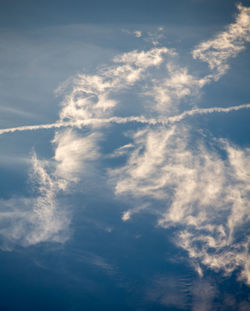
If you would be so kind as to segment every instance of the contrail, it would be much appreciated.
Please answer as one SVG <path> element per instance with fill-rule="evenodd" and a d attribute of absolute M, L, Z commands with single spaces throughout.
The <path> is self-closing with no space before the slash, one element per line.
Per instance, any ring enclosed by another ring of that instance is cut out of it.
<path fill-rule="evenodd" d="M 244 105 L 233 106 L 225 108 L 221 107 L 203 108 L 199 108 L 187 111 L 175 116 L 167 118 L 168 123 L 174 123 L 180 121 L 185 118 L 189 116 L 192 116 L 198 114 L 208 114 L 216 112 L 223 112 L 227 113 L 228 112 L 237 111 L 242 109 L 246 109 L 250 108 L 250 104 L 242 104 Z"/>
<path fill-rule="evenodd" d="M 131 122 L 135 122 L 144 124 L 157 125 L 165 125 L 174 123 L 179 122 L 188 116 L 192 116 L 198 114 L 208 114 L 216 112 L 226 112 L 224 113 L 250 108 L 250 104 L 242 104 L 244 105 L 233 106 L 226 108 L 221 107 L 205 108 L 200 108 L 186 111 L 178 115 L 165 118 L 161 118 L 157 119 L 153 118 L 146 118 L 143 116 L 119 117 L 101 118 L 93 118 L 84 120 L 72 121 L 59 121 L 54 123 L 37 125 L 23 126 L 12 128 L 0 129 L 0 135 L 7 133 L 13 133 L 19 131 L 30 131 L 43 129 L 47 129 L 69 127 L 74 127 L 81 128 L 85 126 L 94 125 L 99 125 L 113 123 L 119 124 L 123 124 Z"/>

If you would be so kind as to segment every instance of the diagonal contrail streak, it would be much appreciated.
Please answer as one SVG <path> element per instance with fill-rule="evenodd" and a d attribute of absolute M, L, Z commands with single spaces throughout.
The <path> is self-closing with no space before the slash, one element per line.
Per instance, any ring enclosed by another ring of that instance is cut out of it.
<path fill-rule="evenodd" d="M 81 128 L 85 126 L 94 125 L 99 125 L 113 123 L 119 124 L 123 124 L 131 122 L 135 122 L 144 124 L 155 125 L 165 125 L 174 123 L 179 122 L 187 117 L 199 114 L 208 114 L 218 112 L 226 112 L 224 113 L 250 108 L 250 104 L 242 104 L 244 105 L 233 106 L 225 108 L 221 107 L 205 108 L 201 108 L 185 111 L 178 115 L 173 116 L 166 118 L 158 118 L 160 119 L 152 118 L 146 118 L 143 116 L 118 117 L 102 118 L 92 118 L 84 120 L 70 121 L 59 121 L 54 123 L 46 124 L 35 125 L 21 126 L 12 128 L 0 129 L 0 135 L 7 133 L 13 133 L 19 131 L 31 131 L 36 130 L 57 128 L 70 127 L 74 127 Z"/>

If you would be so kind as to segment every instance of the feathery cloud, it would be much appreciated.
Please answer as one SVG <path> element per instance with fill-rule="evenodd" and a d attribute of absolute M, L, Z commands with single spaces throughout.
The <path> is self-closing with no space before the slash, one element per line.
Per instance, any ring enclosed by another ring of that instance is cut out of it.
<path fill-rule="evenodd" d="M 58 129 L 52 141 L 55 153 L 52 165 L 40 160 L 34 155 L 32 160 L 33 170 L 32 179 L 37 186 L 37 196 L 29 200 L 24 198 L 3 202 L 3 206 L 13 205 L 11 210 L 0 212 L 0 221 L 5 224 L 0 233 L 8 242 L 30 245 L 46 241 L 63 242 L 67 240 L 70 221 L 67 208 L 58 203 L 61 191 L 67 192 L 90 168 L 90 164 L 101 156 L 98 146 L 103 133 L 103 128 L 114 124 L 125 124 L 129 122 L 136 122 L 147 125 L 144 129 L 136 128 L 131 136 L 132 143 L 121 147 L 112 153 L 111 157 L 127 154 L 127 162 L 117 169 L 109 170 L 109 176 L 113 182 L 116 195 L 121 196 L 128 193 L 139 200 L 138 206 L 124 213 L 122 219 L 126 221 L 135 214 L 149 207 L 150 198 L 157 201 L 161 207 L 157 213 L 160 217 L 158 225 L 165 228 L 176 227 L 176 243 L 187 251 L 200 274 L 204 266 L 215 270 L 222 269 L 227 275 L 240 267 L 240 278 L 250 285 L 249 246 L 249 224 L 250 172 L 247 165 L 250 160 L 250 151 L 246 148 L 239 149 L 226 140 L 217 140 L 214 147 L 203 142 L 202 138 L 194 140 L 190 128 L 179 122 L 185 119 L 196 115 L 236 111 L 250 108 L 250 104 L 227 107 L 193 108 L 183 111 L 183 103 L 187 105 L 187 99 L 198 97 L 203 86 L 221 77 L 229 67 L 228 63 L 229 57 L 234 57 L 244 48 L 244 44 L 250 40 L 249 29 L 250 9 L 239 5 L 239 12 L 236 21 L 214 39 L 202 42 L 192 52 L 194 59 L 200 59 L 208 63 L 211 73 L 202 77 L 193 76 L 189 68 L 176 66 L 173 57 L 177 56 L 174 50 L 163 47 L 155 47 L 147 51 L 134 50 L 115 57 L 112 65 L 103 68 L 93 75 L 81 74 L 71 81 L 71 89 L 67 90 L 59 114 L 59 121 L 51 124 L 24 126 L 0 130 L 0 134 L 31 130 Z M 119 113 L 119 108 L 122 104 L 119 96 L 121 92 L 131 91 L 136 85 L 142 88 L 143 111 L 141 115 L 122 117 Z M 147 99 L 151 104 L 150 111 L 154 117 L 146 117 Z M 88 126 L 88 135 L 76 130 Z M 22 212 L 14 206 L 18 204 L 24 206 Z M 141 204 L 141 200 L 149 200 L 146 204 Z M 223 159 L 220 153 L 226 154 Z"/>
<path fill-rule="evenodd" d="M 136 132 L 133 136 L 134 149 L 130 154 L 126 165 L 110 172 L 115 181 L 116 195 L 130 194 L 137 198 L 153 198 L 160 201 L 165 207 L 165 212 L 160 211 L 162 215 L 159 220 L 159 226 L 166 227 L 180 227 L 176 243 L 185 249 L 196 263 L 201 263 L 213 269 L 222 269 L 227 275 L 240 266 L 242 270 L 240 277 L 250 284 L 250 271 L 248 266 L 249 258 L 248 250 L 249 244 L 249 233 L 246 229 L 249 225 L 250 172 L 246 165 L 250 160 L 250 149 L 239 150 L 225 141 L 218 141 L 218 147 L 227 153 L 227 160 L 223 160 L 218 153 L 207 148 L 201 141 L 197 143 L 192 142 L 188 127 L 173 126 L 169 129 L 147 129 Z M 123 216 L 123 220 L 128 220 L 133 212 L 129 210 Z M 246 234 L 240 236 L 243 227 Z"/>
<path fill-rule="evenodd" d="M 205 62 L 207 62 L 211 70 L 214 70 L 214 78 L 217 79 L 221 77 L 228 70 L 229 66 L 227 62 L 229 58 L 237 56 L 237 54 L 245 48 L 245 42 L 250 42 L 250 8 L 241 6 L 240 3 L 237 7 L 240 13 L 237 15 L 235 23 L 229 25 L 225 31 L 218 34 L 215 38 L 211 40 L 205 41 L 199 44 L 192 52 L 194 59 L 200 59 Z"/>

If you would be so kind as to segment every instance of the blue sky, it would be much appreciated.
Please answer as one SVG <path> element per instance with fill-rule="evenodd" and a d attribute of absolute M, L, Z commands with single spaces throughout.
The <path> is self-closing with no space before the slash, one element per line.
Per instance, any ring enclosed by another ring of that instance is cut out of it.
<path fill-rule="evenodd" d="M 6 284 L 1 305 L 2 310 L 40 310 L 230 310 L 247 310 L 249 306 L 250 269 L 249 264 L 250 134 L 249 70 L 250 2 L 189 0 L 185 1 L 128 1 L 121 3 L 114 1 L 45 1 L 40 3 L 33 1 L 1 1 L 0 26 L 0 118 L 1 122 L 0 131 L 0 260 L 2 264 L 1 275 Z"/>
<path fill-rule="evenodd" d="M 133 1 L 128 1 L 121 3 L 114 0 L 105 1 L 105 5 L 101 0 L 87 1 L 74 1 L 70 3 L 64 0 L 47 1 L 38 4 L 33 1 L 24 0 L 22 3 L 15 1 L 2 1 L 2 15 L 1 23 L 4 27 L 15 28 L 50 26 L 61 24 L 70 24 L 87 23 L 106 24 L 115 23 L 120 24 L 124 23 L 143 24 L 157 24 L 155 25 L 170 23 L 174 24 L 181 23 L 205 24 L 213 22 L 219 24 L 230 20 L 230 15 L 235 8 L 235 1 L 222 1 L 218 3 L 214 0 L 208 2 L 203 0 L 173 1 L 165 1 L 161 0 L 153 1 L 145 1 L 141 0 Z M 247 0 L 241 3 L 247 5 Z"/>

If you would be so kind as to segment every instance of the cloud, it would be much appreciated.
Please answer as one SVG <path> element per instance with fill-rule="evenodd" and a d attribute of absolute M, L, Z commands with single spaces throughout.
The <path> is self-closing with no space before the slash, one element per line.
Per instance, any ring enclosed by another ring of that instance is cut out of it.
<path fill-rule="evenodd" d="M 120 117 L 100 118 L 92 118 L 84 120 L 64 122 L 59 122 L 48 124 L 35 125 L 27 126 L 23 126 L 12 128 L 0 129 L 0 135 L 7 133 L 13 133 L 19 131 L 30 131 L 37 130 L 50 129 L 55 128 L 55 129 L 67 127 L 72 127 L 80 128 L 92 126 L 99 126 L 107 124 L 124 124 L 128 123 L 133 122 L 151 125 L 165 125 L 177 123 L 190 116 L 207 114 L 224 112 L 225 113 L 236 111 L 243 109 L 250 109 L 250 104 L 242 104 L 244 105 L 233 106 L 224 108 L 222 107 L 200 108 L 185 111 L 181 114 L 163 118 L 147 118 L 143 116 Z"/>
<path fill-rule="evenodd" d="M 173 54 L 172 50 L 163 47 L 161 48 L 154 48 L 148 51 L 138 51 L 136 50 L 117 56 L 113 59 L 114 65 L 104 68 L 94 75 L 88 75 L 80 74 L 77 78 L 73 80 L 73 89 L 66 95 L 62 105 L 62 109 L 60 113 L 60 120 L 71 120 L 75 121 L 93 118 L 97 118 L 110 116 L 114 109 L 120 103 L 112 97 L 120 91 L 129 88 L 141 79 L 145 79 L 142 75 L 148 68 L 159 66 L 163 61 L 163 54 Z"/>
<path fill-rule="evenodd" d="M 84 176 L 89 168 L 90 163 L 97 159 L 99 155 L 98 148 L 98 143 L 102 135 L 98 128 L 106 124 L 115 123 L 124 123 L 131 120 L 118 117 L 112 117 L 111 112 L 118 102 L 111 98 L 111 93 L 130 86 L 140 79 L 142 74 L 147 68 L 158 65 L 163 61 L 162 54 L 168 53 L 168 48 L 155 48 L 148 51 L 134 51 L 118 56 L 114 60 L 115 65 L 107 68 L 95 75 L 80 75 L 74 80 L 71 92 L 66 95 L 63 103 L 59 122 L 32 126 L 23 126 L 9 129 L 1 130 L 0 134 L 11 133 L 17 131 L 48 129 L 54 128 L 58 130 L 52 142 L 55 152 L 53 164 L 39 160 L 35 153 L 32 159 L 32 171 L 31 178 L 37 189 L 37 196 L 31 200 L 19 199 L 25 207 L 27 203 L 31 206 L 24 208 L 25 213 L 18 213 L 14 205 L 7 218 L 6 213 L 2 214 L 4 220 L 8 219 L 6 229 L 2 230 L 2 234 L 8 241 L 9 245 L 19 243 L 26 246 L 48 241 L 64 242 L 68 239 L 70 219 L 68 212 L 68 208 L 59 201 L 60 193 L 69 191 L 72 185 L 78 181 L 80 176 Z M 78 134 L 72 129 L 60 130 L 64 127 L 72 127 L 81 128 L 82 126 L 95 127 L 95 131 L 84 136 Z M 145 122 L 143 117 L 141 121 Z"/>
<path fill-rule="evenodd" d="M 188 127 L 173 126 L 169 128 L 153 129 L 150 128 L 138 131 L 132 136 L 134 148 L 130 154 L 126 164 L 118 169 L 110 171 L 115 185 L 115 191 L 117 195 L 132 195 L 136 198 L 153 198 L 159 201 L 162 208 L 155 212 L 161 214 L 158 225 L 165 228 L 170 227 L 175 227 L 178 233 L 176 243 L 187 251 L 199 268 L 199 263 L 216 270 L 221 269 L 227 274 L 240 267 L 241 271 L 240 278 L 250 284 L 249 256 L 248 252 L 249 242 L 249 224 L 250 172 L 247 166 L 250 160 L 250 149 L 238 149 L 226 141 L 216 141 L 217 148 L 226 153 L 227 159 L 222 159 L 219 152 L 205 146 L 202 140 L 194 142 Z M 128 210 L 123 216 L 123 220 L 128 220 L 133 212 Z M 239 234 L 244 229 L 244 235 Z"/>
<path fill-rule="evenodd" d="M 182 276 L 182 277 L 168 275 L 168 276 L 161 275 L 156 277 L 151 281 L 151 285 L 146 291 L 146 296 L 147 300 L 154 301 L 158 303 L 167 307 L 173 307 L 179 310 L 186 310 L 190 308 L 190 297 L 192 302 L 190 310 L 197 311 L 207 311 L 212 310 L 214 305 L 213 303 L 215 298 L 217 294 L 217 288 L 206 280 L 196 279 L 192 281 L 186 277 Z"/>
<path fill-rule="evenodd" d="M 213 285 L 208 282 L 204 280 L 198 280 L 192 284 L 191 292 L 192 296 L 192 302 L 193 306 L 192 309 L 194 311 L 206 311 L 213 310 L 213 301 L 217 294 L 217 289 Z"/>
<path fill-rule="evenodd" d="M 152 96 L 156 103 L 152 108 L 159 113 L 164 115 L 168 115 L 174 112 L 179 111 L 179 104 L 184 100 L 191 97 L 193 98 L 199 96 L 199 92 L 202 87 L 207 83 L 207 79 L 200 79 L 196 78 L 189 73 L 187 68 L 180 67 L 170 62 L 169 61 L 166 65 L 167 72 L 166 73 L 167 78 L 153 79 L 153 85 L 146 94 Z"/>
<path fill-rule="evenodd" d="M 0 110 L 3 114 L 6 113 L 10 113 L 14 115 L 19 116 L 26 118 L 34 119 L 37 115 L 34 113 L 32 113 L 28 111 L 24 111 L 20 109 L 12 107 L 10 107 L 2 106 L 1 108 L 0 106 Z"/>
<path fill-rule="evenodd" d="M 229 58 L 234 57 L 241 51 L 245 48 L 245 42 L 250 42 L 250 8 L 241 6 L 240 3 L 237 7 L 240 13 L 237 15 L 235 23 L 229 25 L 225 31 L 218 34 L 215 38 L 211 40 L 205 41 L 199 44 L 192 52 L 194 59 L 199 59 L 203 61 L 208 63 L 210 69 L 214 71 L 214 78 L 217 79 L 221 77 L 228 70 L 229 66 L 227 62 Z"/>
<path fill-rule="evenodd" d="M 2 200 L 1 204 L 0 221 L 2 225 L 2 229 L 0 231 L 0 235 L 3 239 L 0 246 L 4 250 L 10 250 L 18 244 L 25 246 L 33 245 L 39 243 L 48 241 L 53 242 L 57 242 L 64 243 L 68 238 L 68 231 L 70 222 L 70 218 L 66 208 L 62 204 L 59 207 L 57 200 L 57 195 L 59 188 L 58 180 L 47 172 L 46 167 L 48 163 L 38 160 L 36 154 L 33 154 L 32 161 L 32 166 L 31 177 L 32 183 L 38 193 L 37 197 L 25 198 L 26 197 L 12 198 L 8 200 Z"/>
<path fill-rule="evenodd" d="M 0 215 L 0 220 L 5 224 L 0 233 L 9 242 L 30 245 L 46 241 L 65 242 L 69 236 L 70 219 L 67 206 L 63 205 L 59 198 L 62 193 L 71 193 L 76 182 L 85 177 L 95 161 L 102 157 L 99 145 L 104 133 L 103 129 L 113 124 L 140 123 L 146 126 L 135 127 L 130 133 L 130 142 L 111 153 L 110 158 L 126 154 L 125 164 L 115 169 L 109 169 L 107 176 L 112 181 L 117 197 L 129 194 L 134 198 L 134 207 L 123 214 L 122 219 L 127 222 L 134 214 L 146 208 L 155 208 L 159 219 L 158 225 L 164 228 L 174 227 L 176 231 L 175 243 L 186 250 L 200 276 L 204 267 L 223 271 L 228 275 L 235 270 L 240 269 L 240 278 L 250 285 L 249 246 L 249 217 L 250 173 L 248 166 L 250 159 L 250 151 L 246 148 L 239 148 L 224 140 L 215 139 L 210 143 L 197 133 L 193 136 L 191 127 L 180 122 L 190 117 L 214 113 L 226 113 L 250 108 L 250 104 L 227 107 L 193 108 L 185 109 L 194 106 L 187 101 L 199 97 L 201 88 L 207 84 L 220 78 L 228 69 L 228 59 L 237 55 L 244 47 L 245 42 L 249 41 L 249 9 L 238 5 L 239 13 L 234 24 L 229 25 L 227 30 L 217 35 L 214 39 L 202 42 L 192 51 L 194 59 L 200 59 L 208 63 L 212 73 L 199 77 L 192 74 L 189 68 L 178 66 L 173 58 L 176 54 L 175 50 L 164 47 L 155 47 L 147 51 L 134 50 L 114 57 L 112 64 L 100 69 L 94 74 L 80 74 L 57 90 L 65 95 L 59 113 L 59 119 L 56 123 L 17 127 L 0 130 L 0 134 L 31 130 L 57 129 L 52 142 L 54 155 L 50 162 L 40 161 L 34 153 L 32 161 L 32 179 L 37 188 L 32 199 L 22 198 L 2 202 L 6 208 Z M 141 96 L 142 115 L 124 116 L 119 110 L 122 104 L 123 95 L 133 91 Z M 94 264 L 105 267 L 105 263 L 97 259 Z M 150 205 L 151 201 L 157 202 L 156 207 Z M 23 212 L 16 207 L 19 203 Z M 204 305 L 197 304 L 205 310 Z M 9 204 L 12 208 L 7 212 Z M 151 106 L 147 111 L 149 101 Z M 165 300 L 170 299 L 165 295 Z"/>
<path fill-rule="evenodd" d="M 180 111 L 180 105 L 190 106 L 190 102 L 197 102 L 197 98 L 199 98 L 201 89 L 206 85 L 221 78 L 226 72 L 229 67 L 228 62 L 230 58 L 234 57 L 245 48 L 245 43 L 250 41 L 250 8 L 248 8 L 238 5 L 239 13 L 234 24 L 229 25 L 226 31 L 218 34 L 214 39 L 202 42 L 191 52 L 194 59 L 200 59 L 208 63 L 212 72 L 201 77 L 193 76 L 186 67 L 180 67 L 176 62 L 171 59 L 166 61 L 166 68 L 165 77 L 155 78 L 153 80 L 147 91 L 147 95 L 151 95 L 157 105 L 150 106 L 150 109 L 164 115 L 175 114 Z M 174 57 L 176 54 L 172 54 Z"/>
<path fill-rule="evenodd" d="M 250 8 L 244 7 L 242 5 L 238 5 L 239 14 L 237 15 L 235 23 L 232 24 L 227 27 L 226 31 L 219 33 L 214 39 L 202 42 L 191 52 L 194 59 L 199 59 L 207 63 L 212 71 L 212 73 L 204 75 L 203 77 L 196 77 L 189 73 L 187 67 L 181 67 L 170 61 L 166 62 L 167 74 L 166 72 L 167 78 L 154 79 L 153 83 L 153 87 L 149 89 L 148 94 L 152 96 L 157 104 L 152 108 L 161 113 L 167 114 L 178 111 L 179 104 L 185 102 L 185 100 L 192 98 L 193 99 L 199 97 L 201 89 L 207 84 L 217 80 L 223 76 L 229 68 L 228 62 L 230 58 L 235 57 L 245 48 L 246 43 L 250 41 Z"/>
<path fill-rule="evenodd" d="M 12 198 L 8 200 L 0 200 L 1 207 L 0 218 L 1 229 L 0 230 L 0 246 L 1 250 L 9 251 L 12 250 L 16 243 L 18 244 L 24 242 L 22 241 L 26 239 L 27 233 L 29 230 L 27 223 L 29 222 L 30 216 L 30 207 L 33 203 L 33 199 L 23 198 Z"/>
<path fill-rule="evenodd" d="M 35 200 L 30 218 L 30 220 L 34 228 L 31 231 L 27 236 L 26 240 L 29 245 L 39 243 L 45 241 L 49 241 L 64 242 L 68 238 L 66 233 L 70 220 L 67 214 L 67 211 L 62 207 L 64 206 L 59 207 L 56 200 L 56 196 L 59 189 L 60 181 L 54 176 L 49 174 L 41 161 L 38 160 L 35 153 L 33 156 L 33 168 L 32 177 L 33 183 L 38 186 L 39 196 Z"/>
<path fill-rule="evenodd" d="M 35 153 L 33 157 L 33 167 L 32 180 L 38 187 L 39 195 L 35 200 L 31 217 L 31 223 L 34 223 L 36 226 L 32 232 L 27 235 L 28 244 L 36 244 L 43 241 L 48 241 L 65 242 L 69 237 L 69 233 L 70 217 L 68 213 L 68 207 L 63 204 L 58 202 L 58 195 L 61 191 L 68 192 L 71 186 L 79 180 L 79 176 L 86 174 L 87 167 L 89 163 L 97 159 L 99 155 L 97 149 L 96 143 L 100 135 L 93 133 L 84 137 L 80 136 L 70 128 L 68 130 L 57 132 L 52 142 L 55 147 L 55 167 L 52 171 L 48 165 L 44 167 L 43 162 L 38 160 Z"/>
<path fill-rule="evenodd" d="M 99 157 L 98 148 L 97 142 L 101 135 L 97 133 L 90 134 L 83 137 L 75 132 L 71 129 L 67 129 L 56 133 L 54 138 L 52 142 L 55 147 L 55 153 L 54 158 L 56 162 L 56 169 L 54 173 L 57 179 L 61 178 L 63 180 L 63 184 L 67 184 L 69 182 L 78 182 L 78 177 L 86 171 L 86 167 L 91 161 L 95 160 Z M 66 186 L 62 186 L 63 189 Z"/>
<path fill-rule="evenodd" d="M 134 31 L 134 35 L 138 38 L 140 38 L 142 35 L 142 31 L 136 30 L 138 31 Z"/>
<path fill-rule="evenodd" d="M 54 163 L 46 161 L 39 160 L 34 152 L 32 159 L 32 169 L 30 175 L 32 184 L 35 190 L 36 195 L 32 198 L 14 198 L 10 200 L 2 202 L 3 206 L 9 206 L 7 214 L 3 209 L 0 213 L 0 221 L 3 225 L 0 235 L 5 238 L 0 248 L 10 250 L 17 244 L 24 246 L 34 245 L 43 242 L 58 242 L 63 243 L 68 240 L 70 233 L 69 227 L 71 221 L 71 217 L 68 206 L 60 199 L 60 192 L 65 192 L 72 191 L 71 186 L 78 181 L 80 176 L 85 174 L 91 162 L 97 159 L 99 155 L 96 144 L 101 135 L 93 133 L 83 137 L 79 135 L 71 129 L 67 129 L 56 133 L 52 142 L 55 148 Z"/>
<path fill-rule="evenodd" d="M 146 208 L 149 207 L 149 204 L 145 203 L 146 204 L 139 205 L 136 207 L 131 209 L 124 212 L 122 216 L 122 219 L 124 222 L 130 220 L 132 215 L 139 213 L 142 210 L 148 209 Z"/>
<path fill-rule="evenodd" d="M 158 276 L 151 281 L 150 287 L 146 291 L 146 299 L 150 301 L 154 301 L 158 303 L 167 307 L 173 307 L 181 310 L 185 310 L 187 306 L 187 301 L 188 297 L 185 291 L 187 291 L 185 284 L 180 278 L 176 278 L 176 276 Z"/>

